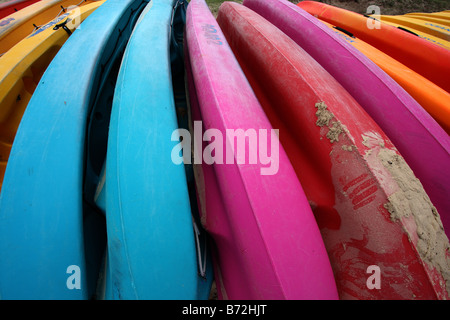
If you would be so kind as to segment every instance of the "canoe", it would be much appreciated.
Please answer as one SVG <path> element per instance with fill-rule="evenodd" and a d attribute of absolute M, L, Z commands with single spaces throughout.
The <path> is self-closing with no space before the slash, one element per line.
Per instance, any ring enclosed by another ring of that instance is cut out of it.
<path fill-rule="evenodd" d="M 25 111 L 11 151 L 0 197 L 0 248 L 2 255 L 0 262 L 0 291 L 3 299 L 85 299 L 93 297 L 106 243 L 105 217 L 89 202 L 90 198 L 82 191 L 89 183 L 84 175 L 85 167 L 92 164 L 91 158 L 87 159 L 87 146 L 90 142 L 87 128 L 93 129 L 87 116 L 97 103 L 112 102 L 114 85 L 123 52 L 137 18 L 147 2 L 139 0 L 109 0 L 85 20 L 81 29 L 76 30 L 56 55 L 42 77 Z M 107 119 L 107 114 L 96 113 L 95 119 Z"/>
<path fill-rule="evenodd" d="M 450 149 L 450 138 L 420 105 L 394 81 L 365 56 L 320 22 L 300 8 L 286 1 L 274 0 L 268 0 L 261 3 L 251 0 L 245 0 L 244 5 L 249 7 L 280 28 L 283 32 L 289 36 L 328 71 L 353 97 L 376 122 L 394 144 L 421 182 L 439 213 L 448 237 L 450 230 L 450 203 L 447 194 L 448 185 L 450 180 L 450 169 L 448 165 Z M 436 95 L 448 102 L 447 94 L 443 94 L 444 90 L 438 90 L 435 85 L 429 85 L 425 82 L 419 83 L 420 79 L 411 80 L 410 89 L 419 90 L 417 87 L 431 90 L 431 99 Z M 397 65 L 399 73 L 395 75 L 396 80 L 406 72 L 405 78 L 412 75 Z M 346 35 L 346 39 L 355 44 L 359 38 L 351 38 Z M 387 67 L 392 66 L 393 60 L 389 59 Z M 445 115 L 445 111 L 439 109 L 440 115 Z M 381 54 L 375 57 L 380 61 Z M 323 46 L 331 50 L 322 50 Z M 412 144 L 411 137 L 416 137 Z M 302 31 L 308 29 L 308 34 Z M 381 60 L 385 65 L 387 60 Z"/>
<path fill-rule="evenodd" d="M 183 62 L 183 57 L 178 54 L 177 47 L 170 48 L 177 35 L 183 32 L 187 2 L 175 0 L 162 0 L 149 3 L 141 15 L 130 39 L 124 55 L 115 90 L 109 132 L 105 178 L 105 190 L 108 243 L 108 267 L 107 286 L 111 292 L 111 299 L 182 300 L 208 299 L 213 278 L 212 266 L 207 264 L 207 270 L 200 272 L 202 265 L 198 266 L 198 259 L 193 222 L 195 207 L 189 196 L 188 182 L 184 166 L 171 161 L 171 151 L 178 143 L 169 139 L 178 128 L 177 111 L 182 106 L 176 104 L 172 82 L 179 81 L 184 92 L 184 79 L 182 69 L 171 71 L 171 58 Z M 199 257 L 209 257 L 210 253 L 202 252 Z M 174 25 L 172 30 L 172 21 L 179 22 Z M 101 195 L 97 200 L 101 202 Z"/>
<path fill-rule="evenodd" d="M 272 24 L 247 7 L 233 2 L 226 2 L 220 6 L 217 19 L 238 60 L 273 126 L 279 129 L 280 140 L 288 155 L 312 207 L 329 254 L 341 299 L 442 299 L 450 297 L 445 284 L 449 279 L 450 257 L 445 254 L 450 246 L 436 211 L 418 180 L 385 134 L 344 88 L 310 56 L 290 38 Z M 382 284 L 379 288 L 373 268 Z M 431 250 L 434 259 L 430 261 Z"/>
<path fill-rule="evenodd" d="M 437 18 L 435 21 L 424 21 L 420 19 L 413 17 L 405 16 L 401 16 L 381 15 L 378 19 L 382 22 L 393 25 L 397 27 L 411 28 L 425 33 L 430 36 L 432 36 L 446 41 L 450 41 L 450 27 L 445 24 L 445 20 L 440 22 Z"/>
<path fill-rule="evenodd" d="M 213 257 L 217 290 L 219 299 L 337 299 L 337 292 L 329 260 L 317 225 L 301 186 L 283 148 L 278 145 L 278 138 L 264 113 L 213 16 L 204 0 L 192 0 L 188 6 L 186 22 L 186 64 L 189 92 L 192 140 L 194 145 L 194 169 L 201 220 L 205 228 L 214 240 Z M 268 160 L 262 157 L 252 160 L 256 141 L 246 143 L 245 134 L 253 135 L 259 133 L 259 150 L 264 156 L 270 147 L 272 158 Z M 206 144 L 207 140 L 211 141 L 214 136 L 215 147 Z M 239 128 L 243 134 L 233 138 Z M 223 150 L 225 136 L 228 151 Z M 241 146 L 236 146 L 233 140 L 240 140 Z"/>
<path fill-rule="evenodd" d="M 74 31 L 81 23 L 105 1 L 98 1 L 68 12 L 65 14 L 53 20 L 20 42 L 12 48 L 4 55 L 0 57 L 0 191 L 2 185 L 4 174 L 12 144 L 18 127 L 23 114 L 30 99 L 42 75 L 58 51 L 68 38 L 70 33 Z M 54 29 L 55 25 L 64 23 L 69 33 L 61 27 Z"/>
<path fill-rule="evenodd" d="M 448 74 L 450 74 L 450 51 L 414 35 L 389 25 L 380 22 L 377 27 L 368 28 L 368 25 L 373 26 L 373 21 L 362 15 L 326 4 L 313 1 L 301 1 L 298 6 L 313 15 L 331 24 L 342 28 L 350 32 L 359 38 L 389 55 L 436 84 L 448 92 L 450 92 L 450 83 L 448 80 Z"/>
<path fill-rule="evenodd" d="M 423 77 L 396 60 L 385 54 L 381 51 L 354 36 L 342 31 L 323 21 L 321 21 L 336 33 L 342 39 L 346 41 L 362 53 L 376 64 L 407 91 L 443 128 L 450 135 L 450 94 L 427 79 Z"/>
<path fill-rule="evenodd" d="M 70 6 L 80 6 L 97 1 L 99 0 L 42 0 L 8 16 L 0 20 L 0 55 L 5 53 L 16 44 L 31 34 L 36 28 L 44 25 L 50 21 L 65 13 Z"/>
<path fill-rule="evenodd" d="M 7 16 L 20 10 L 40 0 L 13 0 L 0 4 L 0 19 L 2 19 Z"/>

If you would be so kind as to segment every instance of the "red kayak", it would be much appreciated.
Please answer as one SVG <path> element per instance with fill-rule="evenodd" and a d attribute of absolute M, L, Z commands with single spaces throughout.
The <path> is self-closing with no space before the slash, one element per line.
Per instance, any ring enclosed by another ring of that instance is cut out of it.
<path fill-rule="evenodd" d="M 13 0 L 0 4 L 0 19 L 4 19 L 3 18 L 8 16 L 13 13 L 18 11 L 30 5 L 39 1 L 40 0 Z"/>
<path fill-rule="evenodd" d="M 274 128 L 278 128 L 280 140 L 290 159 L 306 194 L 317 220 L 331 261 L 341 299 L 444 299 L 450 297 L 446 283 L 450 284 L 450 267 L 449 244 L 438 215 L 419 181 L 387 136 L 343 87 L 309 55 L 286 35 L 266 20 L 248 8 L 233 2 L 226 2 L 220 7 L 217 20 L 225 36 Z"/>

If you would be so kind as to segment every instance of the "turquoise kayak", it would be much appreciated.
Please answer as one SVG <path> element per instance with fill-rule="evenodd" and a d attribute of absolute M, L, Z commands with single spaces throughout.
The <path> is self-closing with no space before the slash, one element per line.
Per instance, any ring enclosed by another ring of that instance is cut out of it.
<path fill-rule="evenodd" d="M 17 132 L 10 156 L 0 197 L 0 286 L 1 299 L 86 299 L 95 298 L 96 286 L 106 244 L 105 217 L 95 204 L 94 197 L 106 153 L 106 143 L 110 109 L 117 75 L 123 53 L 137 19 L 148 1 L 142 0 L 109 0 L 94 12 L 68 40 L 56 56 L 44 74 L 27 108 Z"/>
<path fill-rule="evenodd" d="M 171 141 L 172 133 L 181 127 L 187 128 L 187 119 L 183 118 L 187 113 L 184 89 L 184 69 L 182 51 L 183 32 L 187 2 L 182 0 L 161 0 L 150 2 L 142 13 L 136 25 L 125 52 L 116 85 L 111 115 L 103 190 L 96 193 L 98 203 L 105 203 L 108 240 L 105 293 L 105 299 L 137 299 L 178 300 L 207 299 L 210 293 L 213 273 L 205 238 L 205 232 L 199 228 L 192 167 L 174 164 L 171 158 L 171 151 L 179 142 Z"/>

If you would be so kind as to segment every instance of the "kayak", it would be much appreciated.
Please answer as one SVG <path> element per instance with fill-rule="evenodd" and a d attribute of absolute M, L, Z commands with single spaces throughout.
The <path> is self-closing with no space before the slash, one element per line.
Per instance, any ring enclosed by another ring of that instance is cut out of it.
<path fill-rule="evenodd" d="M 195 179 L 201 222 L 214 241 L 213 259 L 218 299 L 337 299 L 336 286 L 328 257 L 316 222 L 301 186 L 282 146 L 278 145 L 278 136 L 261 107 L 213 16 L 204 0 L 191 0 L 188 7 L 186 22 L 186 65 L 189 93 L 192 136 Z M 185 134 L 182 139 L 188 147 L 191 143 L 186 141 L 190 135 Z M 205 143 L 214 139 L 213 145 Z M 259 157 L 254 152 L 258 146 Z M 271 157 L 267 159 L 269 148 Z M 260 143 L 250 136 L 257 137 Z"/>
<path fill-rule="evenodd" d="M 42 75 L 53 58 L 61 47 L 69 37 L 72 32 L 93 12 L 102 4 L 106 1 L 105 0 L 92 3 L 82 7 L 78 10 L 72 10 L 50 22 L 20 42 L 12 48 L 0 58 L 0 172 L 0 191 L 2 184 L 3 178 L 12 144 L 18 127 L 23 114 L 30 99 Z M 69 32 L 60 27 L 55 30 L 55 26 L 64 24 Z"/>
<path fill-rule="evenodd" d="M 0 19 L 2 19 L 7 16 L 24 8 L 40 0 L 13 0 L 0 4 Z"/>
<path fill-rule="evenodd" d="M 176 110 L 181 107 L 173 98 L 176 91 L 172 82 L 180 81 L 184 90 L 183 67 L 172 70 L 171 61 L 183 61 L 181 45 L 177 44 L 177 36 L 183 33 L 187 2 L 175 0 L 151 1 L 140 16 L 126 49 L 116 84 L 109 128 L 104 193 L 108 240 L 108 273 L 105 286 L 109 289 L 105 299 L 185 300 L 209 299 L 213 277 L 212 265 L 207 262 L 212 254 L 204 249 L 205 241 L 196 241 L 194 222 L 195 206 L 190 199 L 187 176 L 184 166 L 173 163 L 169 155 L 178 142 L 168 140 L 179 127 Z M 197 242 L 203 249 L 197 253 Z M 100 192 L 97 202 L 102 203 Z"/>
<path fill-rule="evenodd" d="M 381 22 L 375 27 L 373 27 L 374 22 L 372 19 L 356 13 L 329 5 L 313 1 L 301 1 L 298 6 L 314 16 L 331 24 L 342 28 L 353 34 L 364 41 L 379 49 L 428 79 L 448 92 L 450 92 L 450 83 L 448 80 L 448 74 L 450 74 L 450 50 L 441 47 L 412 34 Z"/>
<path fill-rule="evenodd" d="M 106 245 L 106 233 L 105 218 L 98 209 L 91 204 L 83 189 L 91 182 L 86 180 L 85 168 L 92 163 L 85 150 L 89 144 L 88 128 L 92 129 L 88 115 L 99 103 L 112 102 L 114 85 L 123 52 L 137 18 L 148 1 L 136 0 L 108 0 L 85 20 L 81 29 L 76 30 L 60 50 L 44 73 L 28 105 L 18 129 L 8 162 L 0 197 L 0 248 L 2 255 L 0 262 L 0 291 L 3 299 L 88 299 L 95 295 L 97 281 Z M 107 114 L 95 113 L 95 119 L 107 119 Z"/>
<path fill-rule="evenodd" d="M 340 299 L 444 299 L 449 297 L 448 287 L 450 258 L 447 254 L 450 246 L 437 213 L 419 181 L 386 135 L 343 87 L 316 61 L 283 32 L 249 8 L 233 2 L 225 2 L 219 9 L 217 20 L 274 128 L 279 128 L 280 140 L 288 155 L 314 212 L 331 261 Z M 377 285 L 377 273 L 382 285 Z"/>
<path fill-rule="evenodd" d="M 427 22 L 439 24 L 443 26 L 450 26 L 450 19 L 443 16 L 437 15 L 426 14 L 416 13 L 409 13 L 407 14 L 398 16 L 396 17 L 407 18 L 413 18 L 421 21 L 422 22 Z M 434 25 L 428 25 L 431 27 Z"/>
<path fill-rule="evenodd" d="M 448 23 L 450 23 L 450 12 L 448 11 L 441 11 L 443 12 L 426 13 L 418 12 L 408 13 L 404 15 L 407 16 L 412 16 L 417 17 L 423 20 L 429 21 L 433 21 L 433 19 L 440 19 L 441 21 L 445 21 Z"/>
<path fill-rule="evenodd" d="M 0 55 L 5 53 L 16 44 L 28 36 L 34 31 L 45 24 L 63 14 L 72 6 L 80 6 L 97 1 L 99 0 L 42 0 L 8 16 L 0 20 Z"/>
<path fill-rule="evenodd" d="M 250 0 L 245 0 L 244 4 L 264 17 L 279 28 L 305 50 L 343 86 L 389 137 L 421 182 L 432 202 L 438 210 L 448 237 L 450 230 L 450 205 L 447 193 L 448 184 L 450 180 L 450 169 L 448 165 L 450 149 L 450 137 L 410 95 L 370 60 L 347 42 L 354 44 L 361 39 L 345 34 L 346 42 L 322 23 L 297 6 L 283 0 L 268 0 L 261 2 Z M 414 84 L 421 79 L 415 79 L 409 90 L 429 89 L 432 94 L 448 101 L 447 95 L 435 85 L 431 86 L 425 82 Z M 405 81 L 414 76 L 397 65 L 396 80 L 404 74 Z M 396 66 L 391 60 L 381 60 L 387 67 Z M 439 111 L 443 120 L 445 113 L 447 107 Z M 410 137 L 420 137 L 411 143 Z M 323 50 L 323 45 L 331 50 Z M 380 60 L 381 55 L 375 57 Z M 302 32 L 308 29 L 308 33 Z"/>
<path fill-rule="evenodd" d="M 380 15 L 380 21 L 389 24 L 399 27 L 411 28 L 425 33 L 430 36 L 432 36 L 446 41 L 450 41 L 450 26 L 446 25 L 445 20 L 443 22 L 438 20 L 433 21 L 425 21 L 418 19 L 414 17 L 404 16 L 400 16 Z"/>
<path fill-rule="evenodd" d="M 448 50 L 450 50 L 450 41 L 447 41 L 441 38 L 437 37 L 425 32 L 418 29 L 416 29 L 410 26 L 408 27 L 387 21 L 383 21 L 384 24 L 392 26 L 415 35 L 423 39 L 442 47 Z"/>
<path fill-rule="evenodd" d="M 393 79 L 399 84 L 434 118 L 449 135 L 450 133 L 450 93 L 449 93 L 396 60 L 385 54 L 381 51 L 348 33 L 344 30 L 340 30 L 325 22 L 321 21 L 331 29 L 343 39 L 353 46 L 375 63 Z"/>

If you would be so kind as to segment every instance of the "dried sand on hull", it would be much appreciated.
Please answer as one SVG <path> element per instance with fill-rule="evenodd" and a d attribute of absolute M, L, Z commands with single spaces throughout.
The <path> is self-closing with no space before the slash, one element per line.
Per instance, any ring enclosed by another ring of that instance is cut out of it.
<path fill-rule="evenodd" d="M 391 220 L 395 222 L 401 221 L 405 218 L 413 218 L 416 226 L 402 223 L 404 229 L 415 246 L 422 260 L 440 273 L 446 282 L 447 293 L 450 295 L 450 258 L 448 254 L 450 249 L 449 241 L 444 231 L 440 217 L 436 209 L 432 204 L 421 183 L 416 177 L 403 158 L 394 151 L 387 149 L 381 149 L 378 155 L 378 157 L 397 183 L 399 187 L 398 191 L 389 196 L 389 201 L 385 206 L 391 215 Z"/>

